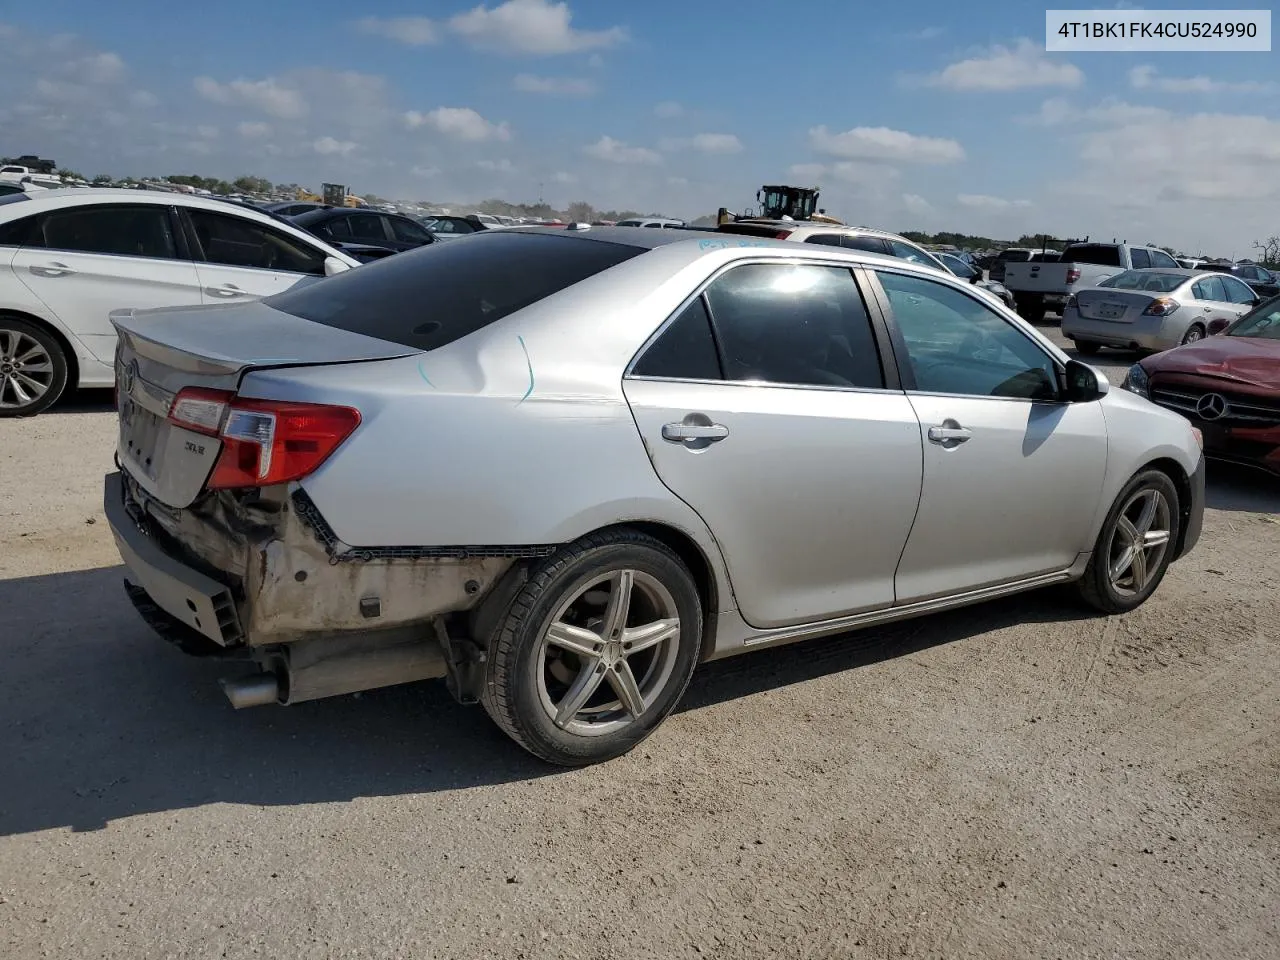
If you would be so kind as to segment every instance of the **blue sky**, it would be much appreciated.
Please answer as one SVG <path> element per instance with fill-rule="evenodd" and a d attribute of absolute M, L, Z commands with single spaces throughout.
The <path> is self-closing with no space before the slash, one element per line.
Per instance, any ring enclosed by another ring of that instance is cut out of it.
<path fill-rule="evenodd" d="M 1020 2 L 887 4 L 819 2 L 534 0 L 351 4 L 334 0 L 221 1 L 205 13 L 151 0 L 112 5 L 77 0 L 44 0 L 0 12 L 0 83 L 10 95 L 0 106 L 0 154 L 36 152 L 86 174 L 259 174 L 278 181 L 346 183 L 358 192 L 465 203 L 492 196 L 566 204 L 573 200 L 692 216 L 749 203 L 763 182 L 806 182 L 822 186 L 824 207 L 850 221 L 895 229 L 950 229 L 1006 237 L 1036 231 L 1156 242 L 1195 251 L 1246 255 L 1251 241 L 1280 231 L 1280 64 L 1275 53 L 1045 54 L 1044 6 Z"/>

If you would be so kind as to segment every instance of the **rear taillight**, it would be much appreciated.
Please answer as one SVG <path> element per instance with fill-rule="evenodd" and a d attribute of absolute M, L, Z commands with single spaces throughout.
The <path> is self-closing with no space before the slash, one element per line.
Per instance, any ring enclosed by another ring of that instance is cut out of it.
<path fill-rule="evenodd" d="M 354 431 L 362 419 L 356 409 L 340 406 L 240 398 L 229 392 L 196 388 L 183 389 L 173 401 L 168 420 L 178 426 L 221 439 L 222 448 L 207 486 L 210 490 L 269 486 L 301 479 L 316 470 Z"/>
<path fill-rule="evenodd" d="M 1066 283 L 1071 284 L 1077 282 L 1081 276 L 1081 270 L 1073 267 L 1068 269 L 1066 276 Z"/>
<path fill-rule="evenodd" d="M 775 232 L 774 239 L 784 240 L 788 238 L 794 231 L 786 230 Z"/>
<path fill-rule="evenodd" d="M 1179 306 L 1178 302 L 1169 297 L 1158 297 L 1153 300 L 1143 312 L 1143 315 L 1163 317 L 1169 315 L 1175 311 Z"/>

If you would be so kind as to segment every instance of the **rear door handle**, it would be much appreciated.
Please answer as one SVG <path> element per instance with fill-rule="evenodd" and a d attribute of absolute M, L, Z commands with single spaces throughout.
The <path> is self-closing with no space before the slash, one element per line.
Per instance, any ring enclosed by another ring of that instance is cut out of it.
<path fill-rule="evenodd" d="M 972 435 L 971 431 L 958 425 L 953 421 L 949 421 L 945 424 L 940 426 L 933 426 L 928 429 L 928 437 L 931 442 L 937 443 L 945 447 L 954 447 L 970 439 Z"/>
<path fill-rule="evenodd" d="M 233 284 L 228 283 L 217 287 L 206 287 L 204 291 L 213 296 L 227 298 L 244 295 L 244 291 Z"/>
<path fill-rule="evenodd" d="M 58 261 L 53 261 L 44 266 L 34 265 L 29 268 L 30 272 L 38 276 L 53 278 L 64 276 L 74 275 L 77 271 Z"/>
<path fill-rule="evenodd" d="M 717 441 L 727 437 L 729 432 L 726 426 L 719 424 L 694 424 L 679 422 L 664 424 L 662 428 L 663 439 L 672 442 L 681 442 L 695 440 Z"/>

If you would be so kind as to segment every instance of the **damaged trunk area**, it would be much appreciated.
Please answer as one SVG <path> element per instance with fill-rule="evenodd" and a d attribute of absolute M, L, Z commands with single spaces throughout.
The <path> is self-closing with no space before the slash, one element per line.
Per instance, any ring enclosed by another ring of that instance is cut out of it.
<path fill-rule="evenodd" d="M 258 672 L 221 682 L 230 702 L 237 708 L 275 703 L 288 704 L 432 678 L 445 678 L 458 700 L 473 700 L 477 666 L 484 656 L 471 639 L 480 604 L 497 593 L 496 586 L 528 550 L 433 547 L 354 548 L 340 541 L 300 487 L 292 485 L 245 491 L 210 491 L 182 510 L 164 505 L 124 472 L 120 476 L 119 503 L 145 542 L 135 548 L 153 550 L 167 558 L 181 577 L 125 584 L 136 607 L 151 626 L 188 653 L 256 663 Z M 155 558 L 149 563 L 130 563 L 131 570 L 155 569 Z"/>

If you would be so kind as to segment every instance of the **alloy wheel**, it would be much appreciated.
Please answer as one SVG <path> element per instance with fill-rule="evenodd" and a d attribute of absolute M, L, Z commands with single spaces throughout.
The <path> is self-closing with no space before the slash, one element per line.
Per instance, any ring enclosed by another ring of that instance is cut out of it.
<path fill-rule="evenodd" d="M 32 405 L 44 396 L 52 386 L 55 375 L 53 360 L 46 349 L 36 339 L 21 331 L 0 328 L 0 408 L 17 409 Z"/>
<path fill-rule="evenodd" d="M 620 730 L 643 716 L 663 692 L 675 669 L 680 645 L 681 621 L 674 596 L 658 579 L 640 570 L 622 569 L 591 579 L 560 606 L 544 633 L 535 661 L 540 704 L 557 727 L 580 736 L 599 736 Z"/>
<path fill-rule="evenodd" d="M 1161 491 L 1146 487 L 1134 493 L 1121 509 L 1114 526 L 1108 553 L 1108 575 L 1112 587 L 1121 597 L 1131 597 L 1141 593 L 1159 573 L 1165 553 L 1169 549 L 1172 527 L 1172 516 L 1169 502 Z"/>

